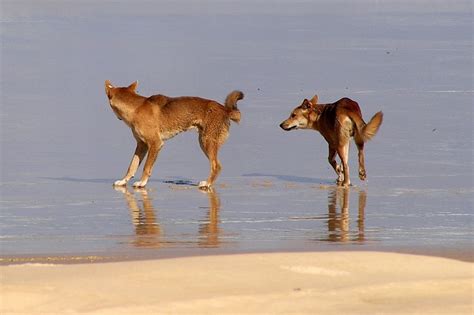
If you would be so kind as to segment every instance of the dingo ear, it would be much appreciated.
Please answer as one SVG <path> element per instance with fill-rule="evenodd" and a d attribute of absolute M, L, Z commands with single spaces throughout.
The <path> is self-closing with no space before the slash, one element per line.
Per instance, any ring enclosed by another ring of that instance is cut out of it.
<path fill-rule="evenodd" d="M 112 88 L 113 88 L 113 86 L 109 80 L 106 80 L 105 83 L 105 87 L 109 89 Z"/>
<path fill-rule="evenodd" d="M 111 94 L 111 89 L 114 88 L 114 87 L 109 80 L 106 80 L 105 83 L 105 91 L 108 97 L 110 98 Z"/>
<path fill-rule="evenodd" d="M 136 81 L 134 82 L 128 86 L 128 89 L 132 90 L 134 93 L 138 84 L 138 81 Z"/>
<path fill-rule="evenodd" d="M 310 102 L 312 105 L 316 105 L 318 102 L 318 97 L 319 96 L 315 95 L 311 98 Z"/>
<path fill-rule="evenodd" d="M 310 109 L 312 107 L 310 101 L 309 101 L 306 99 L 304 99 L 302 105 L 301 104 L 302 109 Z"/>

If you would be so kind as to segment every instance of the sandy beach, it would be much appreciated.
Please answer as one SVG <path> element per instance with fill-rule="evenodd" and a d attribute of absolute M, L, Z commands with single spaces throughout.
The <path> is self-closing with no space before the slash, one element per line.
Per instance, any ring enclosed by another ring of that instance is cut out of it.
<path fill-rule="evenodd" d="M 228 255 L 140 261 L 68 265 L 29 264 L 4 266 L 0 267 L 2 296 L 0 307 L 0 314 L 72 314 L 76 313 L 93 314 L 472 314 L 473 263 L 434 257 L 375 252 L 334 252 L 330 253 L 285 253 Z"/>

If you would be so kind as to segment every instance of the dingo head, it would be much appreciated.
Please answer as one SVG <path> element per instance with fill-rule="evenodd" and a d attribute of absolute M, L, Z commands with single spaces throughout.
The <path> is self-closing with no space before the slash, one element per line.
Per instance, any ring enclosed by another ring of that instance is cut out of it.
<path fill-rule="evenodd" d="M 113 86 L 109 80 L 105 80 L 105 91 L 109 101 L 109 104 L 119 120 L 124 120 L 125 111 L 124 109 L 126 106 L 127 95 L 134 94 L 136 94 L 136 88 L 138 84 L 138 81 L 133 82 L 132 84 L 127 87 L 117 87 Z"/>
<path fill-rule="evenodd" d="M 306 129 L 311 128 L 312 122 L 316 121 L 319 115 L 317 111 L 316 106 L 318 100 L 318 96 L 316 95 L 310 100 L 304 99 L 301 105 L 297 107 L 291 112 L 290 117 L 281 123 L 280 126 L 283 129 L 287 131 L 295 129 Z"/>
<path fill-rule="evenodd" d="M 136 81 L 131 84 L 127 87 L 117 87 L 113 86 L 109 80 L 105 80 L 105 91 L 110 103 L 111 103 L 112 106 L 112 100 L 115 95 L 120 91 L 126 91 L 124 90 L 131 92 L 136 93 L 136 88 L 138 84 L 138 81 Z"/>

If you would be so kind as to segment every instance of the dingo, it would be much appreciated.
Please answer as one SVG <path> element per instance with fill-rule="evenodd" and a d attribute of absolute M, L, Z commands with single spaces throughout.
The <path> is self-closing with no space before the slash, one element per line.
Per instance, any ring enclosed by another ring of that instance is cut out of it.
<path fill-rule="evenodd" d="M 281 123 L 280 127 L 287 131 L 294 129 L 312 129 L 320 132 L 329 144 L 329 151 L 328 160 L 338 176 L 337 185 L 349 186 L 350 184 L 348 161 L 349 147 L 349 140 L 353 136 L 358 149 L 359 165 L 359 179 L 365 180 L 366 174 L 364 163 L 364 143 L 371 139 L 377 132 L 383 120 L 383 113 L 379 112 L 374 115 L 368 124 L 364 123 L 359 105 L 354 101 L 348 98 L 343 98 L 332 104 L 317 104 L 319 96 L 315 95 L 311 100 L 304 99 L 301 105 L 295 108 L 292 112 L 289 118 Z M 337 152 L 343 165 L 338 165 L 335 159 Z"/>
<path fill-rule="evenodd" d="M 105 83 L 105 89 L 111 108 L 119 119 L 124 121 L 131 129 L 134 137 L 137 142 L 136 149 L 126 174 L 122 179 L 115 182 L 114 186 L 123 186 L 133 177 L 143 159 L 148 152 L 141 179 L 133 184 L 133 187 L 145 187 L 152 172 L 153 165 L 164 142 L 181 132 L 194 128 L 198 129 L 200 146 L 210 162 L 210 174 L 207 180 L 199 182 L 199 188 L 210 189 L 222 169 L 217 156 L 219 148 L 227 139 L 231 120 L 238 123 L 241 116 L 237 106 L 237 101 L 243 99 L 244 95 L 239 91 L 232 91 L 225 100 L 225 106 L 221 106 L 218 102 L 197 97 L 169 97 L 162 95 L 155 95 L 146 97 L 136 94 L 137 81 L 126 87 L 114 87 L 108 79 Z"/>

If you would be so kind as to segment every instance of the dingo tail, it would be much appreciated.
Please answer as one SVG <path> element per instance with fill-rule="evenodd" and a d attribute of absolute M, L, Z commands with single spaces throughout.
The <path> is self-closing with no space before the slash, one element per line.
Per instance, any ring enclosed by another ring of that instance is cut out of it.
<path fill-rule="evenodd" d="M 364 141 L 365 142 L 372 139 L 376 134 L 383 121 L 383 113 L 380 111 L 375 114 L 367 124 L 362 128 L 361 133 L 362 137 Z"/>
<path fill-rule="evenodd" d="M 241 116 L 240 112 L 237 107 L 237 102 L 242 99 L 244 98 L 244 94 L 240 91 L 235 91 L 231 92 L 226 98 L 225 102 L 225 106 L 228 110 L 229 114 L 229 118 L 235 122 L 238 123 L 240 122 Z"/>

